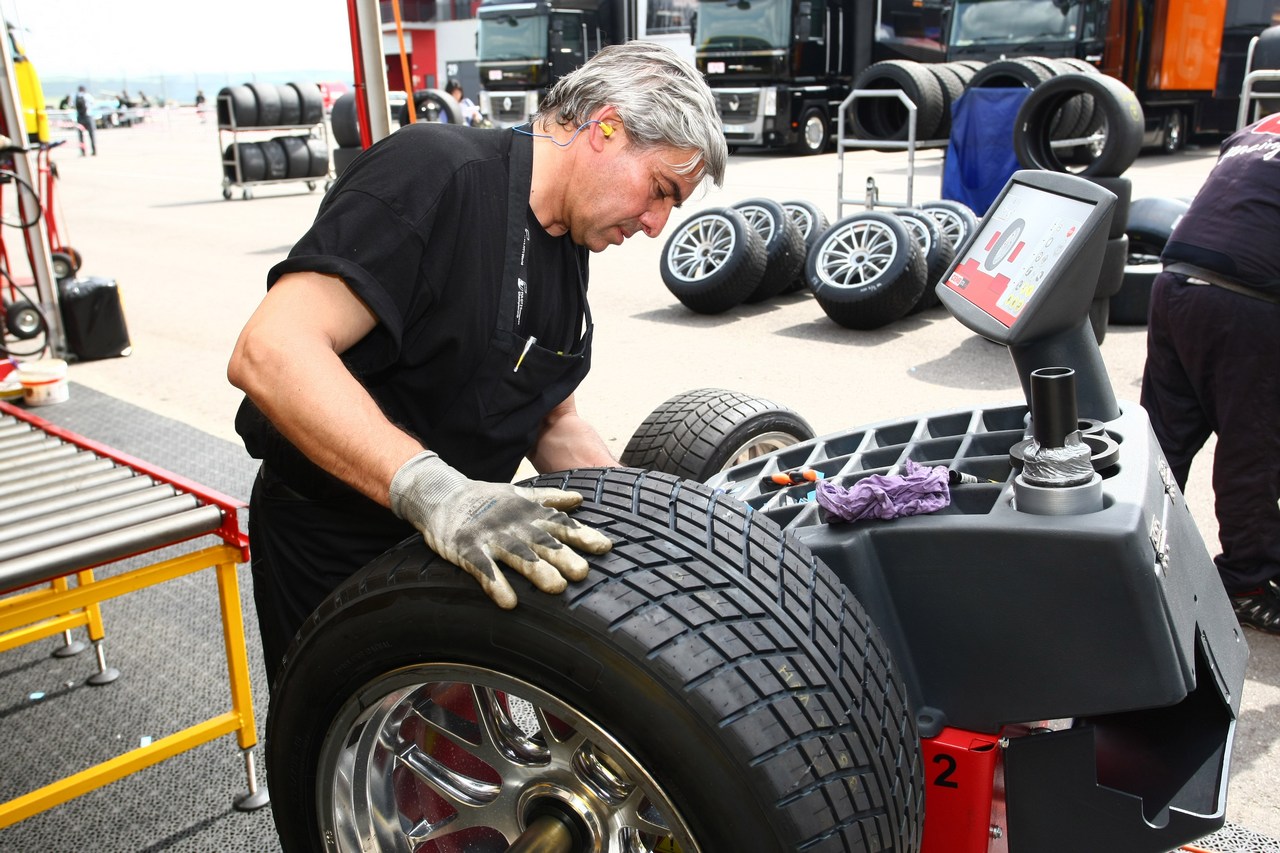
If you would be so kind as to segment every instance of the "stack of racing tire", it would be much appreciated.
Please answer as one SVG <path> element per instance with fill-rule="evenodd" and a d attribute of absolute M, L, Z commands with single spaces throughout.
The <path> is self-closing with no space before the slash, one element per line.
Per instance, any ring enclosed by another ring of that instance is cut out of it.
<path fill-rule="evenodd" d="M 215 99 L 218 128 L 234 132 L 295 128 L 308 132 L 283 135 L 260 141 L 233 141 L 223 153 L 224 174 L 228 181 L 251 182 L 278 180 L 305 180 L 325 177 L 329 170 L 329 150 L 325 140 L 312 134 L 310 129 L 324 121 L 323 97 L 317 83 L 253 83 L 224 87 Z"/>

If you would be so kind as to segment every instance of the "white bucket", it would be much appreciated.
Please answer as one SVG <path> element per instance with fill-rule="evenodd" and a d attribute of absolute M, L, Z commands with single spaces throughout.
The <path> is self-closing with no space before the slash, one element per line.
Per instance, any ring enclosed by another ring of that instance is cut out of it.
<path fill-rule="evenodd" d="M 48 405 L 67 401 L 69 397 L 69 387 L 67 381 L 67 361 L 60 359 L 44 359 L 23 363 L 18 367 L 17 375 L 22 388 L 25 403 L 32 406 Z"/>

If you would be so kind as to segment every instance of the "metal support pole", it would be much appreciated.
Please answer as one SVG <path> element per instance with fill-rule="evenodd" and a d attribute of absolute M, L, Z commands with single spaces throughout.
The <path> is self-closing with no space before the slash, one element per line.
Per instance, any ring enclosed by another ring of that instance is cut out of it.
<path fill-rule="evenodd" d="M 378 0 L 354 0 L 351 10 L 355 17 L 353 33 L 358 36 L 359 72 L 357 80 L 364 80 L 371 145 L 391 134 L 390 111 L 379 5 Z"/>
<path fill-rule="evenodd" d="M 33 227 L 25 229 L 31 256 L 30 261 L 39 299 L 39 306 L 47 324 L 48 346 L 53 356 L 62 357 L 67 354 L 65 331 L 60 312 L 56 281 L 53 274 L 49 251 L 41 225 L 38 221 Z M 6 44 L 2 51 L 3 60 L 0 64 L 0 112 L 11 137 L 16 144 L 26 147 L 27 137 L 16 80 L 16 75 L 11 52 Z M 16 175 L 31 187 L 36 187 L 38 178 L 34 176 L 27 153 L 16 151 L 11 154 Z M 7 22 L 0 11 L 0 29 L 7 40 L 8 34 Z"/>

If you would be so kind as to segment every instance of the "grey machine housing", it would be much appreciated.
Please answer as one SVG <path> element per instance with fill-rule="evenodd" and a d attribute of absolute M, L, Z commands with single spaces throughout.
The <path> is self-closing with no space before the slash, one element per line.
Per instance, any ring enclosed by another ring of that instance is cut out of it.
<path fill-rule="evenodd" d="M 1033 728 L 1038 734 L 1008 738 L 1002 757 L 1010 852 L 1053 853 L 1097 848 L 1163 853 L 1223 825 L 1232 741 L 1249 651 L 1212 561 L 1140 405 L 1116 402 L 1086 316 L 1115 197 L 1080 177 L 1042 172 L 1017 172 L 982 221 L 987 224 L 1015 183 L 1094 202 L 1096 208 L 1012 328 L 1002 326 L 940 281 L 937 292 L 954 316 L 975 331 L 1009 347 L 1024 390 L 1039 367 L 1070 367 L 1078 378 L 1080 433 L 1090 445 L 1102 492 L 1100 510 L 1047 516 L 1018 510 L 1014 481 L 1022 465 L 1015 450 L 1033 436 L 1030 400 L 879 422 L 808 440 L 725 470 L 707 481 L 775 520 L 833 569 L 875 620 L 904 675 L 922 738 L 951 727 L 990 734 Z M 831 522 L 812 498 L 813 483 L 778 487 L 769 474 L 811 468 L 845 488 L 872 474 L 899 473 L 907 460 L 973 475 L 982 482 L 951 487 L 951 504 L 938 512 L 885 521 Z M 967 253 L 959 250 L 948 277 Z"/>

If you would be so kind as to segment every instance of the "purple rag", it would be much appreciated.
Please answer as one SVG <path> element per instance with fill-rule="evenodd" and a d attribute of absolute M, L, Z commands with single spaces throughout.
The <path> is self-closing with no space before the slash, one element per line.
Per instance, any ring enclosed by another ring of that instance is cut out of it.
<path fill-rule="evenodd" d="M 816 489 L 816 501 L 834 520 L 853 521 L 864 519 L 890 519 L 933 512 L 949 505 L 948 470 L 944 467 L 926 467 L 908 459 L 903 466 L 905 473 L 896 475 L 872 475 L 858 481 L 849 488 L 842 487 L 829 480 L 819 480 Z"/>

